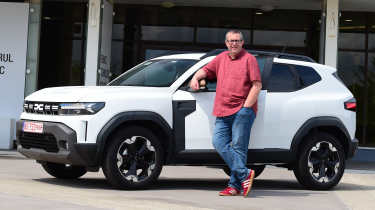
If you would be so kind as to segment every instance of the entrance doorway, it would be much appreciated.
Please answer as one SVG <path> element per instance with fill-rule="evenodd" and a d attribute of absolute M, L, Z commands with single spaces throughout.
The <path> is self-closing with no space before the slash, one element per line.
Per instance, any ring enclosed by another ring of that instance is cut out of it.
<path fill-rule="evenodd" d="M 38 81 L 38 89 L 49 87 L 57 86 L 80 85 L 84 85 L 84 78 L 86 31 L 87 8 L 85 3 L 50 2 L 44 2 L 43 5 L 42 14 L 40 42 L 40 53 Z"/>

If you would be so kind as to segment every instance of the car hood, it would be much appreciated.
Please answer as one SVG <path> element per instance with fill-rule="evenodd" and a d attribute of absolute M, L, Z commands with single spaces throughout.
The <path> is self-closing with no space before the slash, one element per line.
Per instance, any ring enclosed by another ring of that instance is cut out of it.
<path fill-rule="evenodd" d="M 139 97 L 140 96 L 160 94 L 165 94 L 169 93 L 169 88 L 163 87 L 143 87 L 121 86 L 67 86 L 65 87 L 61 87 L 47 88 L 37 91 L 26 97 L 26 101 L 51 102 L 99 102 L 109 100 L 114 98 L 131 97 L 135 96 Z"/>

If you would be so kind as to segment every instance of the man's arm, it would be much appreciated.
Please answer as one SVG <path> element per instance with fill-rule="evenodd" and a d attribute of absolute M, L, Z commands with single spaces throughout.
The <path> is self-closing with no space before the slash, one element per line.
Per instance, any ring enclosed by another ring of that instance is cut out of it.
<path fill-rule="evenodd" d="M 201 69 L 197 71 L 194 75 L 190 82 L 190 88 L 196 91 L 197 90 L 199 90 L 199 80 L 206 78 L 207 76 L 206 72 L 202 69 Z"/>
<path fill-rule="evenodd" d="M 247 107 L 249 108 L 253 106 L 257 99 L 260 91 L 262 88 L 262 83 L 259 81 L 253 81 L 253 83 L 248 95 L 243 106 L 243 107 Z"/>

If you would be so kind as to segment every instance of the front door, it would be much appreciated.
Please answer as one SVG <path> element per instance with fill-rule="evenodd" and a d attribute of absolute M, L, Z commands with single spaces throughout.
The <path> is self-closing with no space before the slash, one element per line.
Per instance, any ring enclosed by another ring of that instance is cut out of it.
<path fill-rule="evenodd" d="M 184 134 L 180 134 L 184 147 L 179 148 L 186 150 L 206 149 L 210 150 L 214 148 L 212 144 L 212 138 L 215 122 L 215 118 L 212 114 L 214 101 L 216 90 L 216 81 L 207 81 L 207 89 L 196 92 L 183 90 L 179 90 L 174 93 L 173 98 L 174 103 L 177 103 L 176 107 L 184 108 L 182 104 L 189 102 L 195 104 L 195 106 L 189 113 L 185 115 L 183 121 L 184 129 Z M 258 100 L 258 111 L 251 133 L 251 140 L 249 145 L 249 149 L 257 149 L 264 148 L 263 140 L 267 131 L 264 121 L 264 112 L 266 103 L 267 90 L 262 90 L 259 95 Z M 261 71 L 262 76 L 265 69 L 273 65 L 266 65 L 267 61 L 272 62 L 272 58 L 266 57 L 257 57 L 257 58 Z"/>

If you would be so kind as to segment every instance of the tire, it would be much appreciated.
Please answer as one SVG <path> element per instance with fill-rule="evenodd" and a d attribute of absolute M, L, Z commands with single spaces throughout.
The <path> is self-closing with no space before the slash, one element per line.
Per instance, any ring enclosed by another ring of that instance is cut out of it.
<path fill-rule="evenodd" d="M 105 159 L 104 159 L 102 168 L 108 182 L 117 189 L 140 189 L 149 187 L 160 175 L 162 167 L 164 152 L 162 147 L 156 136 L 148 129 L 141 127 L 128 127 L 118 131 L 111 140 L 106 150 Z"/>
<path fill-rule="evenodd" d="M 61 179 L 76 179 L 84 175 L 88 171 L 84 168 L 86 167 L 78 166 L 74 166 L 70 165 L 47 162 L 46 163 L 42 163 L 42 166 L 45 171 L 52 176 Z"/>
<path fill-rule="evenodd" d="M 255 171 L 255 175 L 254 178 L 257 178 L 264 170 L 266 166 L 267 165 L 250 165 L 252 166 L 247 166 L 250 168 Z M 223 169 L 224 172 L 229 176 L 231 176 L 231 172 L 228 166 L 225 166 Z"/>
<path fill-rule="evenodd" d="M 297 162 L 293 171 L 299 183 L 309 189 L 316 190 L 326 190 L 330 189 L 338 184 L 342 177 L 345 169 L 345 157 L 344 148 L 336 137 L 330 134 L 322 132 L 320 132 L 307 138 L 299 153 Z"/>

